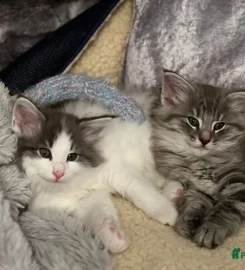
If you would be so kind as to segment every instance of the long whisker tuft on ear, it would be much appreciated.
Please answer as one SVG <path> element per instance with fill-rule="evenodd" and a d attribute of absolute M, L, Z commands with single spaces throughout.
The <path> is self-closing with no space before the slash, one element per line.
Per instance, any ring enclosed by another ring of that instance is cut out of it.
<path fill-rule="evenodd" d="M 32 137 L 38 135 L 41 129 L 42 123 L 45 119 L 45 117 L 33 103 L 27 99 L 22 97 L 21 97 L 16 100 L 16 101 L 13 108 L 12 119 L 12 128 L 13 130 L 18 136 L 23 137 Z"/>

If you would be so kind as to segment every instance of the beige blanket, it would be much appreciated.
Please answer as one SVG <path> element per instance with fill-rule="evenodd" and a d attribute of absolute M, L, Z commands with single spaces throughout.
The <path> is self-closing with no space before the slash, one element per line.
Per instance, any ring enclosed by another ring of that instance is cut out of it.
<path fill-rule="evenodd" d="M 115 201 L 121 215 L 122 221 L 131 238 L 132 242 L 130 248 L 122 254 L 117 255 L 117 269 L 122 270 L 138 270 L 142 269 L 149 270 L 202 270 L 206 269 L 223 270 L 245 270 L 245 259 L 232 259 L 232 249 L 239 248 L 245 252 L 245 228 L 238 235 L 228 239 L 224 245 L 212 251 L 199 248 L 189 241 L 178 236 L 171 228 L 162 225 L 152 220 L 138 210 L 128 202 L 120 198 L 115 198 Z M 113 82 L 117 82 L 120 68 L 120 64 L 130 28 L 132 13 L 132 0 L 124 0 L 121 4 L 104 25 L 97 34 L 96 39 L 90 43 L 86 49 L 68 72 L 81 72 L 86 73 L 91 76 L 96 76 L 109 78 Z"/>

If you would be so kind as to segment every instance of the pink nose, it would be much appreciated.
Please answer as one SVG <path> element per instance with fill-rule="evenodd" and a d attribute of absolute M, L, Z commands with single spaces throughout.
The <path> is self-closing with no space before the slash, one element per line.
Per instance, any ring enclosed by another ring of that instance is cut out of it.
<path fill-rule="evenodd" d="M 60 171 L 53 171 L 53 175 L 55 176 L 56 180 L 59 180 L 64 174 L 64 172 Z"/>

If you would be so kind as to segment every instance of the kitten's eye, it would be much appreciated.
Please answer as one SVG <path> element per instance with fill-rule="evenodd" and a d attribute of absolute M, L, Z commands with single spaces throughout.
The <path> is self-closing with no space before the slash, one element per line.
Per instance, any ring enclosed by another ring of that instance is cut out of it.
<path fill-rule="evenodd" d="M 39 154 L 44 158 L 51 158 L 52 155 L 51 154 L 50 150 L 46 148 L 40 148 L 39 150 Z"/>
<path fill-rule="evenodd" d="M 199 122 L 196 118 L 192 117 L 187 117 L 188 123 L 193 127 L 198 128 L 199 126 Z"/>
<path fill-rule="evenodd" d="M 72 153 L 67 156 L 67 161 L 75 161 L 77 159 L 78 155 L 76 153 Z"/>
<path fill-rule="evenodd" d="M 223 122 L 218 122 L 213 126 L 213 130 L 216 131 L 222 130 L 225 126 L 225 123 Z"/>

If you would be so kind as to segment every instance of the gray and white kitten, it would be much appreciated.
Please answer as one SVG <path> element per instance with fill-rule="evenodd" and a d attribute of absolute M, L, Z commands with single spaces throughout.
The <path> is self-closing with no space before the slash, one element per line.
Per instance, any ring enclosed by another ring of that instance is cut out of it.
<path fill-rule="evenodd" d="M 191 239 L 201 247 L 214 248 L 222 244 L 228 236 L 238 231 L 245 217 L 245 171 L 244 167 L 245 161 L 245 91 L 230 91 L 209 86 L 194 86 L 175 73 L 166 72 L 164 79 L 164 85 L 161 98 L 163 106 L 156 106 L 152 113 L 153 135 L 153 152 L 157 170 L 167 179 L 181 182 L 184 187 L 184 191 L 177 201 L 179 215 L 174 227 L 178 234 Z"/>
<path fill-rule="evenodd" d="M 13 108 L 12 129 L 18 136 L 18 159 L 22 168 L 30 182 L 33 196 L 29 206 L 29 210 L 54 208 L 57 210 L 81 220 L 95 232 L 99 234 L 104 245 L 112 252 L 121 252 L 127 248 L 129 243 L 123 229 L 116 209 L 110 198 L 110 194 L 118 194 L 133 202 L 135 206 L 144 211 L 147 215 L 161 223 L 173 225 L 177 217 L 177 212 L 171 200 L 176 194 L 176 190 L 180 185 L 173 184 L 168 187 L 168 194 L 161 194 L 152 182 L 162 177 L 156 172 L 151 149 L 151 125 L 148 118 L 143 124 L 132 121 L 126 121 L 120 118 L 106 117 L 96 119 L 102 115 L 110 115 L 108 109 L 99 104 L 89 101 L 75 100 L 54 105 L 50 108 L 38 108 L 30 101 L 21 97 L 16 100 Z"/>

